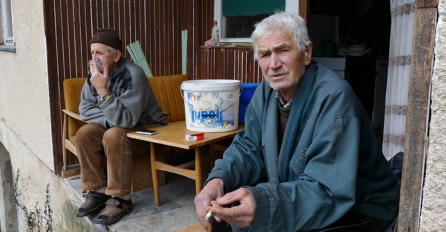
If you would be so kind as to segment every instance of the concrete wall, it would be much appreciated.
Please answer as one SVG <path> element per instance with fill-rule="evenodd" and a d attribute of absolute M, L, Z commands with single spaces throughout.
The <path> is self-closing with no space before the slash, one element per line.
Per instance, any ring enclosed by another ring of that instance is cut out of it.
<path fill-rule="evenodd" d="M 10 226 L 17 225 L 18 231 L 51 231 L 50 228 L 54 231 L 96 231 L 95 227 L 88 221 L 87 217 L 81 218 L 76 218 L 77 208 L 82 202 L 68 183 L 64 180 L 54 174 L 18 136 L 7 125 L 2 119 L 0 122 L 0 141 L 3 146 L 0 145 L 0 161 L 2 169 L 0 173 L 0 193 L 3 197 L 0 199 L 1 231 L 12 232 L 16 230 L 4 230 L 3 226 Z M 8 166 L 8 158 L 10 159 L 11 171 L 4 170 L 4 166 Z M 11 208 L 15 207 L 16 215 L 13 215 Z M 11 182 L 13 186 L 4 186 Z M 10 195 L 13 195 L 12 200 Z"/>
<path fill-rule="evenodd" d="M 16 40 L 16 53 L 13 53 L 0 51 L 0 101 L 0 119 L 4 121 L 11 130 L 52 170 L 54 166 L 53 161 L 53 153 L 51 131 L 48 79 L 46 45 L 44 30 L 43 1 L 26 1 L 12 0 L 13 10 L 14 31 Z"/>
<path fill-rule="evenodd" d="M 432 81 L 432 94 L 431 117 L 429 139 L 429 148 L 426 169 L 425 183 L 423 191 L 422 211 L 420 225 L 420 231 L 445 231 L 446 225 L 446 133 L 446 43 L 446 2 L 443 0 L 439 0 L 437 28 L 435 42 L 435 56 L 434 71 Z"/>
<path fill-rule="evenodd" d="M 16 53 L 0 51 L 0 165 L 2 169 L 0 173 L 1 193 L 0 201 L 1 231 L 46 231 L 50 228 L 54 231 L 95 231 L 85 218 L 77 219 L 75 215 L 81 199 L 73 195 L 74 192 L 64 180 L 54 174 L 49 95 L 49 86 L 47 66 L 47 54 L 44 21 L 43 1 L 34 1 L 12 0 L 13 10 L 14 33 L 16 41 Z M 16 212 L 14 216 L 14 207 Z"/>

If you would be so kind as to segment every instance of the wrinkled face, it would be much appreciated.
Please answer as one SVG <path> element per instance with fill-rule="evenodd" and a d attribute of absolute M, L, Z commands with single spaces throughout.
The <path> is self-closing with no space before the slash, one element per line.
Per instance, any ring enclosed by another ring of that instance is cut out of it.
<path fill-rule="evenodd" d="M 114 70 L 116 61 L 119 61 L 119 51 L 116 51 L 114 55 L 111 54 L 107 49 L 108 46 L 104 44 L 98 43 L 92 43 L 90 46 L 91 53 L 92 59 L 93 61 L 97 61 L 101 64 L 98 68 L 101 73 L 103 72 L 103 66 L 108 65 L 109 74 L 110 73 Z"/>
<path fill-rule="evenodd" d="M 263 75 L 270 86 L 281 93 L 288 102 L 293 97 L 301 79 L 305 72 L 305 65 L 309 64 L 311 60 L 311 44 L 306 47 L 304 52 L 300 52 L 294 40 L 291 32 L 286 33 L 281 32 L 277 33 L 272 33 L 272 35 L 263 37 L 257 40 L 258 54 L 259 62 Z"/>

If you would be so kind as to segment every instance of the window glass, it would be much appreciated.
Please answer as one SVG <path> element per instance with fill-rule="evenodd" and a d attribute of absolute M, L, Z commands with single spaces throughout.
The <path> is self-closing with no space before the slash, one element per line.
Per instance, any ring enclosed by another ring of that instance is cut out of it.
<path fill-rule="evenodd" d="M 222 38 L 249 38 L 251 35 L 254 29 L 254 24 L 262 20 L 270 15 L 271 14 L 260 14 L 262 15 L 248 16 L 227 16 L 225 22 L 226 22 L 224 26 L 225 26 L 224 30 L 222 30 L 222 32 L 226 33 L 221 35 Z"/>
<path fill-rule="evenodd" d="M 1 0 L 0 11 L 1 19 L 0 17 L 1 27 L 1 34 L 2 34 L 0 42 L 5 45 L 13 45 L 15 44 L 13 32 L 12 8 L 11 0 Z"/>
<path fill-rule="evenodd" d="M 283 11 L 285 8 L 285 0 L 273 0 L 275 1 L 267 0 L 242 0 L 244 1 L 236 0 L 224 0 L 222 3 L 222 8 L 223 16 L 227 17 L 228 16 L 251 16 L 263 14 L 271 14 L 278 11 Z"/>
<path fill-rule="evenodd" d="M 254 24 L 269 16 L 275 12 L 284 10 L 289 13 L 293 13 L 298 14 L 298 0 L 242 0 L 215 0 L 215 4 L 214 17 L 218 22 L 220 30 L 220 43 L 250 43 L 250 37 L 254 29 Z"/>

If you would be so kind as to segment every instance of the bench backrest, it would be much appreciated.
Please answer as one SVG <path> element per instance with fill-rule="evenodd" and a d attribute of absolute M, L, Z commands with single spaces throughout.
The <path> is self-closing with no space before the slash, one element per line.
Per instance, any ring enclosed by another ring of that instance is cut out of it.
<path fill-rule="evenodd" d="M 188 81 L 188 75 L 174 75 L 170 76 L 148 77 L 151 86 L 159 105 L 163 111 L 168 114 L 167 116 L 168 122 L 182 121 L 186 119 L 185 118 L 184 101 L 182 97 L 180 87 L 183 81 Z"/>
<path fill-rule="evenodd" d="M 70 78 L 72 79 L 67 79 L 63 81 L 64 95 L 65 109 L 77 114 L 79 114 L 79 107 L 81 100 L 81 92 L 84 84 L 87 78 Z M 68 138 L 74 145 L 75 141 L 75 137 L 76 133 L 80 127 L 86 124 L 85 122 L 77 120 L 71 117 L 68 117 Z"/>

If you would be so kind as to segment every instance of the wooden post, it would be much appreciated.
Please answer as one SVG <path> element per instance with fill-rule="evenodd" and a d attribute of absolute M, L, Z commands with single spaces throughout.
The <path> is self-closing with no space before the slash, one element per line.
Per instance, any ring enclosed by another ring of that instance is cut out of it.
<path fill-rule="evenodd" d="M 420 4 L 425 5 L 427 1 L 416 1 L 415 21 L 413 37 L 408 105 L 407 109 L 406 134 L 404 149 L 403 173 L 400 200 L 398 232 L 418 231 L 421 210 L 422 190 L 424 177 L 425 159 L 428 146 L 427 133 L 427 125 L 429 109 L 430 89 L 432 70 L 432 66 L 434 51 L 434 42 L 436 30 L 437 8 L 435 4 L 431 4 L 429 8 L 423 8 Z"/>
<path fill-rule="evenodd" d="M 309 13 L 309 0 L 299 0 L 299 14 L 305 21 L 306 22 L 307 22 Z"/>

